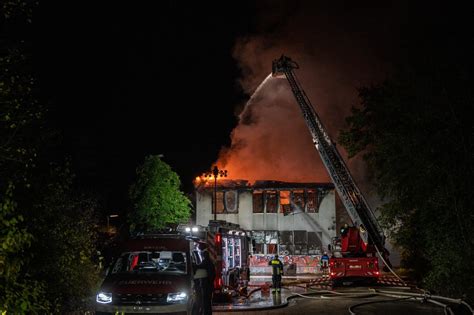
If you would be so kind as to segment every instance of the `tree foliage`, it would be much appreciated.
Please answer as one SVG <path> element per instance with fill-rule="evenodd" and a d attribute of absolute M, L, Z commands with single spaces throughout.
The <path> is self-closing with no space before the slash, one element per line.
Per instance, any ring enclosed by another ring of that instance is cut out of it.
<path fill-rule="evenodd" d="M 129 216 L 129 221 L 132 229 L 145 230 L 159 229 L 170 223 L 178 223 L 187 221 L 190 216 L 190 202 L 180 189 L 180 180 L 177 174 L 172 170 L 170 166 L 161 160 L 159 156 L 147 156 L 143 164 L 136 169 L 137 177 L 136 181 L 130 188 L 130 196 L 133 206 L 133 210 Z"/>
<path fill-rule="evenodd" d="M 27 251 L 30 247 L 34 236 L 26 230 L 24 222 L 24 217 L 20 214 L 16 213 L 16 204 L 12 199 L 14 186 L 10 183 L 5 194 L 1 196 L 0 205 L 0 242 L 2 245 L 0 248 L 0 291 L 3 295 L 0 299 L 0 310 L 7 310 L 13 313 L 39 313 L 48 309 L 48 305 L 45 296 L 44 283 L 36 280 L 30 275 L 24 267 L 31 261 L 31 255 L 27 255 Z"/>
<path fill-rule="evenodd" d="M 94 259 L 96 254 L 96 228 L 97 222 L 96 213 L 98 205 L 95 200 L 72 189 L 72 177 L 67 166 L 52 167 L 48 176 L 48 184 L 44 186 L 40 193 L 41 199 L 34 204 L 34 214 L 30 214 L 30 219 L 33 223 L 30 229 L 32 234 L 38 236 L 32 243 L 31 251 L 35 257 L 29 267 L 34 278 L 48 284 L 45 289 L 51 306 L 55 313 L 60 313 L 85 310 L 87 306 L 84 300 L 90 298 L 98 287 L 99 279 L 99 270 Z"/>
<path fill-rule="evenodd" d="M 38 85 L 34 77 L 31 62 L 31 50 L 22 38 L 24 30 L 29 30 L 23 24 L 31 24 L 34 1 L 13 0 L 3 3 L 3 13 L 0 48 L 0 238 L 0 312 L 8 314 L 37 314 L 64 313 L 81 310 L 84 298 L 90 297 L 98 281 L 94 258 L 95 224 L 94 217 L 95 205 L 90 199 L 76 192 L 72 186 L 72 174 L 63 156 L 56 156 L 52 147 L 57 143 L 54 132 L 48 126 L 48 108 L 38 100 Z"/>
<path fill-rule="evenodd" d="M 396 242 L 403 250 L 403 264 L 414 270 L 414 275 L 427 287 L 436 291 L 456 296 L 467 294 L 473 297 L 474 269 L 474 237 L 471 231 L 474 221 L 472 194 L 474 134 L 472 119 L 472 108 L 474 101 L 472 50 L 453 51 L 439 46 L 437 50 L 420 51 L 420 56 L 412 56 L 397 71 L 395 75 L 381 84 L 360 89 L 361 108 L 353 108 L 352 115 L 347 118 L 349 128 L 341 132 L 339 141 L 345 146 L 351 156 L 363 151 L 373 174 L 378 191 L 386 202 L 381 209 L 384 222 Z"/>

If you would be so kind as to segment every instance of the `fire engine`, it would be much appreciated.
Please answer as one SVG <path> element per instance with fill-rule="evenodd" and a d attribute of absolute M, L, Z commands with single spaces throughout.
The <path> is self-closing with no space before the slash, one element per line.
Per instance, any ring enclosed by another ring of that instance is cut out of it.
<path fill-rule="evenodd" d="M 239 225 L 221 220 L 210 220 L 207 227 L 196 228 L 196 233 L 194 233 L 200 240 L 206 244 L 210 256 L 214 263 L 216 270 L 216 274 L 214 282 L 214 302 L 229 302 L 232 296 L 240 293 L 245 287 L 245 280 L 249 280 L 249 265 L 248 261 L 249 253 L 249 239 L 246 231 L 242 229 Z M 196 245 L 199 246 L 199 241 Z"/>
<path fill-rule="evenodd" d="M 385 265 L 389 267 L 388 252 L 384 247 L 385 237 L 379 225 L 375 216 L 351 175 L 348 168 L 339 153 L 335 145 L 331 140 L 319 117 L 306 94 L 298 81 L 294 70 L 299 69 L 299 65 L 288 57 L 283 55 L 278 59 L 272 62 L 272 76 L 286 78 L 289 83 L 296 100 L 302 112 L 304 119 L 312 137 L 315 147 L 318 152 L 353 223 L 352 227 L 348 228 L 344 236 L 334 241 L 332 248 L 333 253 L 329 263 L 329 271 L 330 279 L 336 283 L 346 280 L 360 279 L 376 281 L 380 274 L 378 260 L 374 253 L 378 253 Z"/>

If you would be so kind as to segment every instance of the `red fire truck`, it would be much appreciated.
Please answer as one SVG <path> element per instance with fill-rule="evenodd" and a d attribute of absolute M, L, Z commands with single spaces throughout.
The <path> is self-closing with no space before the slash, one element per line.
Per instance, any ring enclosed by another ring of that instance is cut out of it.
<path fill-rule="evenodd" d="M 329 261 L 329 276 L 334 285 L 344 282 L 360 281 L 361 280 L 376 283 L 380 275 L 378 260 L 375 249 L 373 245 L 364 243 L 360 235 L 365 232 L 356 227 L 347 227 L 343 232 L 340 238 L 335 238 L 331 247 L 332 251 L 332 255 Z"/>
<path fill-rule="evenodd" d="M 249 254 L 249 243 L 246 231 L 242 229 L 239 225 L 220 220 L 211 220 L 206 228 L 205 241 L 208 246 L 208 250 L 213 261 L 216 267 L 216 276 L 214 286 L 214 298 L 215 302 L 226 301 L 231 298 L 231 296 L 239 293 L 243 286 L 245 286 L 244 280 L 248 280 L 249 270 L 248 258 Z"/>
<path fill-rule="evenodd" d="M 374 253 L 379 255 L 386 267 L 391 267 L 388 257 L 389 253 L 385 248 L 385 236 L 378 222 L 376 217 L 357 185 L 334 143 L 330 138 L 321 120 L 299 82 L 294 70 L 299 68 L 298 64 L 283 54 L 279 59 L 274 60 L 272 64 L 272 76 L 286 78 L 289 84 L 302 113 L 313 140 L 314 145 L 348 213 L 355 227 L 348 228 L 347 233 L 340 238 L 338 243 L 334 244 L 333 258 L 330 259 L 330 276 L 334 281 L 354 278 L 375 279 L 379 276 L 378 261 Z"/>

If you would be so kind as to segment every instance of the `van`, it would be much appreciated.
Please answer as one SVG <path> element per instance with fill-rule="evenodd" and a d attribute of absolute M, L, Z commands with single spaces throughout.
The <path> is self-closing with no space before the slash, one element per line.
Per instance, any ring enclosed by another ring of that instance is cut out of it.
<path fill-rule="evenodd" d="M 112 264 L 107 270 L 105 278 L 96 297 L 96 314 L 135 314 L 139 313 L 178 314 L 197 314 L 201 306 L 198 296 L 199 290 L 195 284 L 195 277 L 201 277 L 195 271 L 199 256 L 195 251 L 194 241 L 179 234 L 155 234 L 153 235 L 144 235 L 130 239 L 122 245 L 118 255 Z"/>

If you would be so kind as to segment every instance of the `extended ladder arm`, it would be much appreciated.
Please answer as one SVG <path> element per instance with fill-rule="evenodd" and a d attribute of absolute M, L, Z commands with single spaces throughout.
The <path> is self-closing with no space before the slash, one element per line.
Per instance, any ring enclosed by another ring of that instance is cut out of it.
<path fill-rule="evenodd" d="M 352 220 L 355 226 L 361 227 L 361 237 L 366 244 L 371 243 L 379 250 L 386 253 L 386 249 L 384 248 L 385 238 L 382 230 L 378 224 L 376 218 L 352 177 L 346 165 L 335 146 L 330 139 L 318 115 L 315 111 L 304 91 L 297 80 L 293 70 L 299 68 L 298 64 L 287 57 L 282 55 L 279 59 L 273 61 L 272 70 L 272 76 L 277 77 L 284 75 L 288 81 L 308 127 L 312 136 L 314 145 L 318 151 L 325 166 L 338 192 L 340 197 Z"/>

